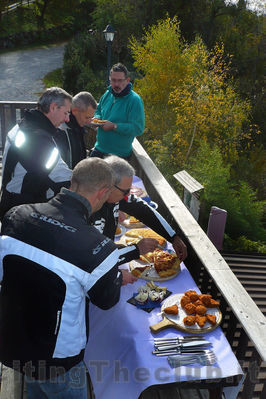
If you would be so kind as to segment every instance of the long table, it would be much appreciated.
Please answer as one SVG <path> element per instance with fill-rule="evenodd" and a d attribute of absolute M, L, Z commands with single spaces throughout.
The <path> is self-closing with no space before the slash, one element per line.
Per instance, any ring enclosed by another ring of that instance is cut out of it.
<path fill-rule="evenodd" d="M 166 386 L 173 383 L 179 384 L 188 381 L 192 382 L 200 381 L 204 382 L 214 380 L 224 387 L 224 392 L 226 399 L 235 399 L 241 387 L 243 380 L 243 372 L 227 340 L 220 327 L 211 332 L 204 334 L 204 337 L 212 343 L 214 351 L 217 357 L 217 363 L 210 366 L 190 365 L 173 369 L 168 365 L 167 356 L 157 358 L 153 353 L 153 337 L 164 337 L 183 336 L 189 334 L 170 328 L 162 331 L 155 335 L 151 333 L 149 326 L 158 323 L 161 319 L 160 308 L 155 308 L 152 312 L 148 313 L 127 302 L 137 291 L 139 286 L 145 284 L 144 280 L 140 279 L 133 284 L 122 286 L 120 301 L 113 308 L 104 311 L 90 304 L 90 334 L 85 353 L 85 361 L 89 370 L 97 399 L 137 399 L 141 393 L 147 388 L 155 385 Z M 184 263 L 181 263 L 181 271 L 175 278 L 162 282 L 156 282 L 156 284 L 165 286 L 174 294 L 181 294 L 190 289 L 200 292 Z M 121 268 L 128 268 L 127 263 Z"/>

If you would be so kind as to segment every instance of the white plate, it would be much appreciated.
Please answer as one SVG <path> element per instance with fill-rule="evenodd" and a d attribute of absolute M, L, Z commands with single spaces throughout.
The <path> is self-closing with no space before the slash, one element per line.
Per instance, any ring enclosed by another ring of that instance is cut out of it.
<path fill-rule="evenodd" d="M 117 238 L 123 235 L 124 233 L 125 235 L 126 229 L 126 228 L 120 224 L 118 224 L 117 228 L 118 226 L 121 230 L 121 233 L 117 234 L 115 234 L 116 239 Z"/>
<path fill-rule="evenodd" d="M 161 309 L 163 313 L 164 308 L 177 304 L 179 310 L 178 315 L 166 314 L 165 315 L 168 319 L 177 324 L 181 330 L 188 332 L 208 332 L 214 330 L 221 323 L 222 315 L 219 308 L 207 308 L 207 313 L 212 314 L 216 316 L 217 322 L 214 326 L 207 321 L 202 329 L 197 323 L 192 326 L 188 326 L 183 323 L 184 317 L 188 316 L 185 311 L 180 304 L 180 300 L 184 294 L 175 294 L 167 298 L 163 304 Z"/>

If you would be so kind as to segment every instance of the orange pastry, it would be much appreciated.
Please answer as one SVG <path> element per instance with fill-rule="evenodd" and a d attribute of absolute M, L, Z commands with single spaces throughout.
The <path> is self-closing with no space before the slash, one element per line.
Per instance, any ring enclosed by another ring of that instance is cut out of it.
<path fill-rule="evenodd" d="M 202 316 L 197 314 L 195 317 L 196 319 L 197 324 L 202 328 L 202 326 L 203 328 L 207 320 L 207 317 L 206 316 Z"/>
<path fill-rule="evenodd" d="M 190 326 L 195 325 L 196 321 L 196 317 L 194 316 L 187 316 L 183 319 L 183 323 L 186 325 Z"/>
<path fill-rule="evenodd" d="M 199 296 L 199 297 L 202 302 L 205 306 L 208 306 L 210 302 L 212 297 L 211 296 L 211 295 L 206 294 L 202 294 L 200 295 Z"/>
<path fill-rule="evenodd" d="M 197 294 L 196 291 L 193 290 L 189 290 L 184 293 L 184 294 L 190 298 L 191 295 L 193 294 Z"/>
<path fill-rule="evenodd" d="M 216 323 L 216 316 L 211 314 L 206 314 L 207 320 L 209 322 L 213 325 L 217 324 Z"/>
<path fill-rule="evenodd" d="M 199 296 L 196 292 L 195 294 L 193 293 L 189 296 L 191 301 L 194 302 L 198 300 L 199 300 Z"/>
<path fill-rule="evenodd" d="M 198 300 L 194 302 L 195 306 L 203 305 L 203 303 L 199 298 Z"/>
<path fill-rule="evenodd" d="M 207 311 L 207 308 L 203 305 L 198 305 L 200 306 L 196 306 L 195 310 L 196 314 L 200 315 L 204 315 Z"/>
<path fill-rule="evenodd" d="M 196 314 L 195 313 L 196 306 L 194 304 L 190 303 L 189 303 L 185 305 L 184 308 L 184 309 L 188 315 Z"/>
<path fill-rule="evenodd" d="M 181 297 L 180 302 L 181 307 L 184 308 L 185 306 L 186 305 L 191 302 L 190 301 L 190 300 L 188 296 L 185 295 Z"/>
<path fill-rule="evenodd" d="M 210 308 L 215 308 L 220 306 L 220 302 L 215 300 L 211 298 L 209 305 L 206 306 Z"/>
<path fill-rule="evenodd" d="M 177 315 L 178 313 L 178 307 L 176 304 L 169 307 L 166 307 L 164 310 L 164 311 L 166 314 L 170 314 Z"/>

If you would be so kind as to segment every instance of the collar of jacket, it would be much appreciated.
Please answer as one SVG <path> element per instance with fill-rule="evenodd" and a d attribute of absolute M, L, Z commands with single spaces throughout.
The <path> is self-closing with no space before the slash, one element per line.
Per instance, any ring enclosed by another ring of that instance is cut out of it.
<path fill-rule="evenodd" d="M 20 124 L 21 127 L 26 124 L 26 128 L 28 123 L 34 126 L 36 125 L 36 128 L 45 130 L 46 131 L 52 135 L 56 135 L 57 129 L 52 123 L 41 111 L 34 109 L 32 110 L 27 110 Z"/>
<path fill-rule="evenodd" d="M 85 207 L 88 214 L 88 216 L 89 218 L 92 213 L 92 210 L 90 202 L 84 197 L 79 194 L 68 189 L 64 187 L 62 189 L 61 187 L 60 195 L 61 193 L 63 194 L 71 197 L 80 202 Z"/>
<path fill-rule="evenodd" d="M 110 87 L 109 85 L 109 88 L 108 88 L 114 96 L 115 97 L 123 97 L 129 94 L 132 89 L 132 83 L 129 82 L 127 86 L 119 93 L 114 92 L 111 85 Z"/>
<path fill-rule="evenodd" d="M 68 123 L 66 123 L 70 128 L 74 128 L 74 130 L 77 130 L 81 132 L 82 133 L 84 133 L 84 131 L 83 127 L 80 126 L 77 121 L 75 117 L 72 113 L 72 111 L 69 116 L 69 120 L 70 119 Z"/>

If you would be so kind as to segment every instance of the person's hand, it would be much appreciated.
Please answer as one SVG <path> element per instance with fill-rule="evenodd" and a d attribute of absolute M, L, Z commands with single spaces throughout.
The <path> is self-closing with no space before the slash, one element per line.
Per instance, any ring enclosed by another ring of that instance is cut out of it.
<path fill-rule="evenodd" d="M 185 244 L 179 236 L 175 236 L 172 243 L 174 249 L 179 259 L 182 261 L 187 257 L 187 248 Z"/>
<path fill-rule="evenodd" d="M 101 127 L 104 131 L 114 130 L 114 128 L 115 124 L 112 122 L 107 120 Z"/>
<path fill-rule="evenodd" d="M 141 256 L 149 252 L 153 252 L 158 246 L 158 244 L 159 244 L 157 240 L 152 238 L 144 238 L 138 242 L 137 246 L 139 250 Z"/>
<path fill-rule="evenodd" d="M 121 270 L 122 274 L 122 285 L 131 284 L 138 280 L 137 277 L 133 276 L 128 270 L 123 269 Z"/>

